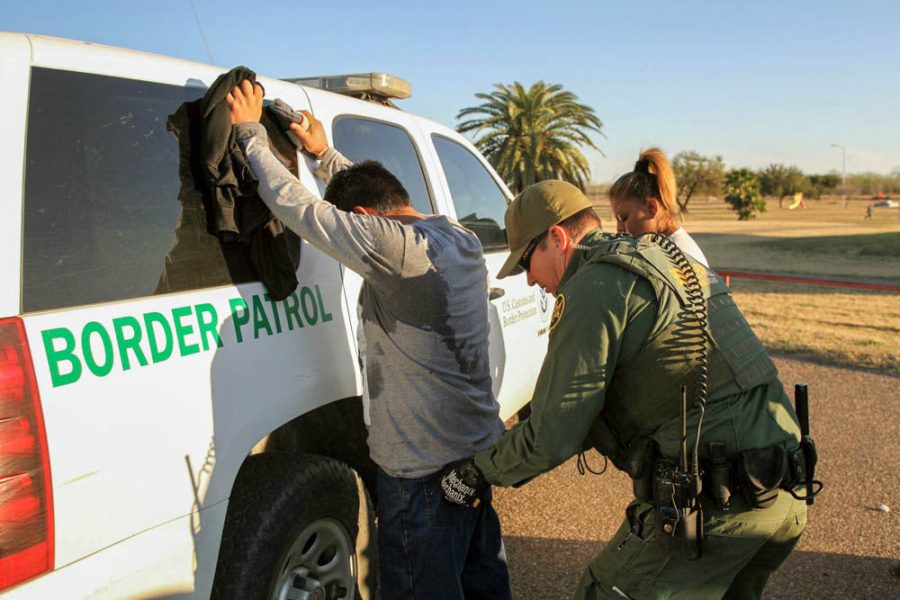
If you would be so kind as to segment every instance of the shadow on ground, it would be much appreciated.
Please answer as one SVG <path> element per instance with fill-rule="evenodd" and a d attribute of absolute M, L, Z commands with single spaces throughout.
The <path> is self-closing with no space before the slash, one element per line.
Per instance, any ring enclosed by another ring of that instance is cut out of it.
<path fill-rule="evenodd" d="M 796 551 L 771 578 L 764 595 L 766 600 L 804 598 L 877 598 L 900 597 L 900 563 L 894 559 L 813 552 Z M 532 537 L 505 537 L 514 593 L 517 600 L 563 600 L 571 597 L 588 563 L 604 546 L 604 542 L 586 541 L 573 541 Z"/>

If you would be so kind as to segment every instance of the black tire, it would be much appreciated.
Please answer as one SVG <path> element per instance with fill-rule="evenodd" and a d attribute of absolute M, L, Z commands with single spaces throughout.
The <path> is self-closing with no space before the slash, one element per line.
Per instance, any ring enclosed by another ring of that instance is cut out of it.
<path fill-rule="evenodd" d="M 325 600 L 374 600 L 377 596 L 377 550 L 373 510 L 361 480 L 346 464 L 321 456 L 266 453 L 249 457 L 238 474 L 228 509 L 211 598 L 219 600 L 273 600 L 286 596 L 286 590 L 292 590 L 292 597 Z"/>

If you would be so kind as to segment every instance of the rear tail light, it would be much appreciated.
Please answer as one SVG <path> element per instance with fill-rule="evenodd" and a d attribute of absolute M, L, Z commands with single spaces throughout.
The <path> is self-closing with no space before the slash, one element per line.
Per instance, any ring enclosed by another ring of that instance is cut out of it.
<path fill-rule="evenodd" d="M 49 460 L 42 412 L 30 353 L 21 319 L 0 319 L 0 591 L 53 569 L 53 508 Z"/>

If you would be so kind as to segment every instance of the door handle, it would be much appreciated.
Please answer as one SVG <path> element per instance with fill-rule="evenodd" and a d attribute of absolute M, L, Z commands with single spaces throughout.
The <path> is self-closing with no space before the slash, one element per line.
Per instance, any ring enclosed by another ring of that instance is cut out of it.
<path fill-rule="evenodd" d="M 505 291 L 503 288 L 493 287 L 489 289 L 489 300 L 495 300 L 500 298 L 505 295 Z"/>

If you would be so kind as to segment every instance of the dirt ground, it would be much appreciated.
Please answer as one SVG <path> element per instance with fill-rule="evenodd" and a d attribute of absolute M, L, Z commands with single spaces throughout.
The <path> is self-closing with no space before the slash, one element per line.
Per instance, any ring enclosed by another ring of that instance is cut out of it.
<path fill-rule="evenodd" d="M 847 368 L 832 367 L 781 357 L 776 360 L 783 382 L 792 388 L 794 382 L 806 381 L 810 384 L 811 428 L 820 453 L 819 475 L 828 486 L 810 510 L 809 525 L 797 549 L 771 579 L 764 596 L 767 600 L 802 598 L 900 598 L 900 477 L 893 471 L 900 457 L 896 445 L 900 432 L 897 416 L 900 378 Z M 495 503 L 501 517 L 515 594 L 519 600 L 550 600 L 570 598 L 588 561 L 599 552 L 618 527 L 630 495 L 630 480 L 612 468 L 603 476 L 578 476 L 574 459 L 519 489 L 497 489 Z M 890 513 L 877 510 L 881 503 L 891 508 Z"/>

